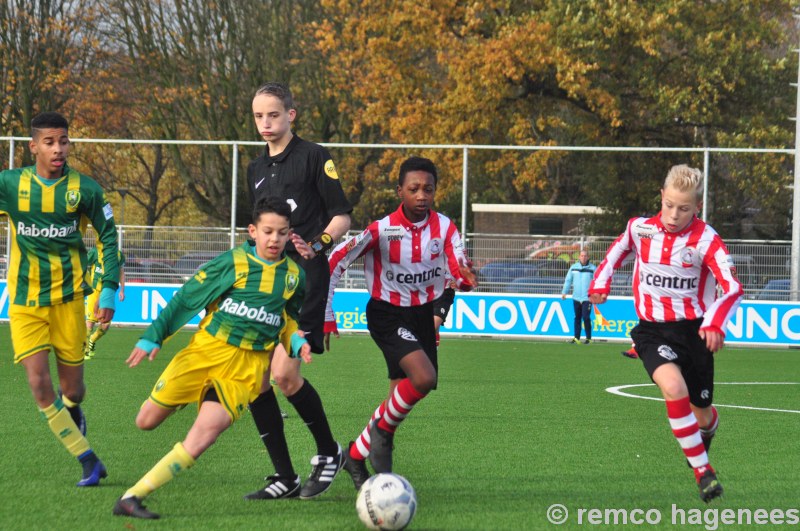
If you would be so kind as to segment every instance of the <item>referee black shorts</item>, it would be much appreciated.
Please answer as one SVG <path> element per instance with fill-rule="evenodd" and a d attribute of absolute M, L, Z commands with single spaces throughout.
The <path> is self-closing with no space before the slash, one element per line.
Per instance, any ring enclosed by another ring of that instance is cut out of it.
<path fill-rule="evenodd" d="M 325 254 L 320 254 L 309 260 L 302 258 L 296 251 L 287 249 L 287 254 L 305 270 L 305 296 L 299 318 L 299 329 L 305 331 L 305 339 L 309 342 L 312 353 L 324 354 L 324 332 L 325 312 L 330 281 L 330 272 L 328 259 Z"/>
<path fill-rule="evenodd" d="M 443 323 L 445 322 L 454 301 L 455 294 L 455 290 L 447 286 L 441 296 L 432 302 L 433 308 L 434 316 L 441 318 Z"/>
<path fill-rule="evenodd" d="M 642 321 L 631 331 L 631 338 L 636 346 L 636 351 L 651 379 L 656 369 L 667 363 L 674 363 L 679 366 L 687 386 L 691 403 L 697 407 L 704 408 L 709 406 L 713 403 L 714 377 L 714 356 L 698 333 L 703 319 L 661 323 Z"/>
<path fill-rule="evenodd" d="M 400 360 L 407 355 L 417 350 L 423 350 L 429 358 L 438 374 L 438 364 L 433 317 L 433 303 L 427 303 L 419 306 L 401 307 L 371 297 L 367 304 L 366 311 L 368 327 L 371 336 L 382 352 L 386 361 L 389 379 L 399 379 L 407 376 L 400 367 Z"/>

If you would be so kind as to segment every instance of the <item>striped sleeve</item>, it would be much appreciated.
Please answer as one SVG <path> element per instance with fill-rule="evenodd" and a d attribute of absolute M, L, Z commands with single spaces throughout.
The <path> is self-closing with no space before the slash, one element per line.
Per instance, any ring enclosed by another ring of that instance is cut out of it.
<path fill-rule="evenodd" d="M 236 279 L 235 268 L 232 263 L 232 250 L 220 255 L 208 263 L 183 285 L 157 317 L 146 330 L 142 338 L 161 344 L 167 338 L 182 328 L 187 322 L 226 292 L 234 283 Z"/>
<path fill-rule="evenodd" d="M 467 289 L 474 287 L 467 283 L 461 274 L 459 266 L 467 260 L 462 239 L 454 223 L 451 221 L 448 226 L 445 241 L 444 251 L 446 256 L 449 273 L 458 288 L 462 288 L 462 284 Z"/>
<path fill-rule="evenodd" d="M 626 229 L 610 246 L 604 259 L 597 268 L 589 288 L 589 295 L 596 294 L 609 294 L 611 290 L 611 281 L 615 270 L 622 266 L 625 260 L 634 249 L 634 243 L 632 233 L 632 226 L 637 218 L 633 218 L 628 221 Z"/>
<path fill-rule="evenodd" d="M 331 275 L 328 294 L 325 317 L 326 322 L 335 320 L 332 304 L 336 286 L 351 263 L 374 248 L 378 241 L 379 231 L 378 222 L 373 222 L 361 233 L 340 243 L 332 250 L 329 260 L 330 273 Z"/>
<path fill-rule="evenodd" d="M 721 294 L 706 311 L 701 326 L 701 330 L 707 329 L 716 331 L 724 336 L 727 323 L 730 317 L 736 310 L 740 303 L 743 296 L 743 289 L 735 273 L 733 262 L 721 238 L 715 234 L 705 255 L 703 261 L 704 266 L 710 271 L 721 290 Z"/>
<path fill-rule="evenodd" d="M 85 214 L 89 219 L 97 235 L 97 247 L 103 251 L 97 253 L 102 257 L 103 277 L 102 275 L 102 288 L 110 288 L 116 291 L 119 285 L 120 270 L 118 248 L 118 236 L 111 207 L 107 201 L 101 187 L 93 181 L 89 181 L 88 188 L 90 195 Z"/>

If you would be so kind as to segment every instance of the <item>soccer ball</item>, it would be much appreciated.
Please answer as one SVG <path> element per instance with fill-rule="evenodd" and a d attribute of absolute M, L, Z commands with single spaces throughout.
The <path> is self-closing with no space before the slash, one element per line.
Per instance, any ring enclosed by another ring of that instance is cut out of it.
<path fill-rule="evenodd" d="M 380 473 L 369 478 L 360 489 L 356 502 L 356 508 L 360 519 L 369 529 L 380 530 L 400 530 L 405 528 L 411 521 L 416 511 L 417 503 L 415 491 L 411 485 L 404 477 L 391 473 Z"/>

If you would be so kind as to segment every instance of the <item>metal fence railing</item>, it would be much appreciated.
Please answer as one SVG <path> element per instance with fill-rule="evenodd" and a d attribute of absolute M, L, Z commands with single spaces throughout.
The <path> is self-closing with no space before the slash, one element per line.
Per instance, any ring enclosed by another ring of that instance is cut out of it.
<path fill-rule="evenodd" d="M 434 150 L 451 153 L 455 151 L 460 154 L 462 175 L 460 179 L 461 195 L 460 221 L 461 233 L 466 235 L 471 187 L 480 186 L 470 182 L 470 161 L 480 160 L 482 154 L 494 152 L 515 152 L 519 153 L 558 152 L 575 158 L 594 156 L 599 153 L 612 154 L 627 157 L 648 157 L 655 153 L 675 154 L 703 169 L 704 181 L 702 219 L 719 228 L 715 215 L 725 224 L 751 222 L 735 215 L 733 220 L 721 215 L 727 205 L 721 200 L 716 208 L 713 201 L 709 201 L 711 191 L 725 189 L 724 181 L 720 180 L 727 167 L 755 155 L 771 161 L 777 172 L 773 177 L 779 179 L 786 174 L 780 159 L 793 155 L 796 168 L 800 168 L 800 159 L 793 149 L 765 148 L 686 147 L 620 146 L 616 147 L 598 146 L 561 146 L 545 145 L 529 146 L 445 144 L 437 145 L 415 144 L 371 144 L 323 143 L 330 150 L 365 150 L 379 153 L 394 150 Z M 234 245 L 236 233 L 236 220 L 238 189 L 241 185 L 239 176 L 240 162 L 240 150 L 263 147 L 263 141 L 229 141 L 72 138 L 71 142 L 104 149 L 119 150 L 120 146 L 167 145 L 186 150 L 213 149 L 228 153 L 224 158 L 230 163 L 230 195 L 227 200 L 230 210 L 229 246 Z M 773 219 L 774 215 L 791 215 L 791 230 L 790 255 L 794 257 L 787 279 L 795 291 L 793 300 L 800 300 L 800 206 L 800 170 L 795 169 L 792 184 L 785 187 L 794 191 L 776 194 L 779 205 L 772 205 L 768 210 L 773 214 L 758 222 L 766 226 L 781 224 Z M 755 296 L 754 291 L 773 287 L 782 288 L 786 278 L 770 270 L 780 269 L 782 264 L 760 264 L 754 255 L 743 252 L 742 257 L 753 257 L 761 279 L 748 289 L 748 296 Z M 7 142 L 7 163 L 10 168 L 22 161 L 22 153 L 29 137 L 0 136 L 0 148 Z M 777 282 L 771 286 L 757 285 L 764 278 Z M 124 225 L 124 194 L 122 198 L 120 223 Z M 749 210 L 759 211 L 761 206 L 757 206 Z M 769 271 L 763 274 L 760 268 L 765 268 Z M 118 194 L 123 190 L 128 188 L 117 188 Z M 757 203 L 764 198 L 753 198 Z M 769 233 L 779 237 L 783 234 Z M 715 208 L 721 211 L 715 214 Z"/>
<path fill-rule="evenodd" d="M 555 294 L 560 293 L 568 267 L 577 260 L 581 248 L 586 248 L 593 263 L 597 264 L 603 259 L 608 248 L 616 237 L 578 236 L 516 236 L 489 234 L 469 234 L 467 240 L 467 245 L 478 272 L 482 290 L 497 292 Z M 774 241 L 728 240 L 726 244 L 737 267 L 737 275 L 745 288 L 745 298 L 760 300 L 789 300 L 789 286 L 791 241 Z M 631 295 L 632 263 L 624 266 L 615 274 L 612 286 L 612 295 Z"/>
<path fill-rule="evenodd" d="M 505 293 L 560 294 L 568 267 L 576 261 L 581 248 L 588 249 L 592 263 L 599 263 L 616 236 L 551 236 L 467 234 L 466 245 L 481 283 L 479 291 Z M 158 227 L 124 226 L 120 228 L 121 247 L 127 258 L 126 272 L 127 282 L 152 282 L 183 283 L 203 264 L 220 253 L 242 242 L 248 236 L 244 229 L 211 228 L 203 227 Z M 727 245 L 737 267 L 737 274 L 745 289 L 745 298 L 759 300 L 790 300 L 789 282 L 791 241 L 776 241 L 728 240 Z M 616 273 L 612 286 L 612 295 L 631 295 L 632 265 L 628 264 Z M 350 267 L 339 286 L 347 288 L 365 288 L 362 258 Z M 8 237 L 0 240 L 0 278 L 7 278 Z M 87 246 L 94 246 L 94 236 L 90 228 L 86 235 Z M 0 230 L 7 230 L 7 219 L 0 221 Z"/>

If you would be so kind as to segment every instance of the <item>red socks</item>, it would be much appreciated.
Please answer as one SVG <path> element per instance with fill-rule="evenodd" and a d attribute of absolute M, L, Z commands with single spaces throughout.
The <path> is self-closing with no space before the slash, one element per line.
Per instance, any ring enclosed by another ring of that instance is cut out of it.
<path fill-rule="evenodd" d="M 398 383 L 390 397 L 386 400 L 376 409 L 369 422 L 350 449 L 350 457 L 357 460 L 364 460 L 369 454 L 370 445 L 369 430 L 372 422 L 378 419 L 378 427 L 393 434 L 399 425 L 406 417 L 417 402 L 423 399 L 427 395 L 418 392 L 413 386 L 408 378 L 405 378 Z"/>
<path fill-rule="evenodd" d="M 378 422 L 378 427 L 388 432 L 393 433 L 410 412 L 414 405 L 427 395 L 418 392 L 413 386 L 407 377 L 398 383 L 389 399 L 385 412 L 382 417 Z"/>
<path fill-rule="evenodd" d="M 368 457 L 370 448 L 370 441 L 369 430 L 372 422 L 382 417 L 385 411 L 386 401 L 383 401 L 376 409 L 371 418 L 364 429 L 351 447 L 350 450 L 350 455 L 352 459 L 359 460 L 363 460 Z"/>
<path fill-rule="evenodd" d="M 673 432 L 687 459 L 693 468 L 697 479 L 703 474 L 709 465 L 708 457 L 703 444 L 698 423 L 694 414 L 691 409 L 689 396 L 678 400 L 667 400 L 666 405 L 669 422 Z"/>

